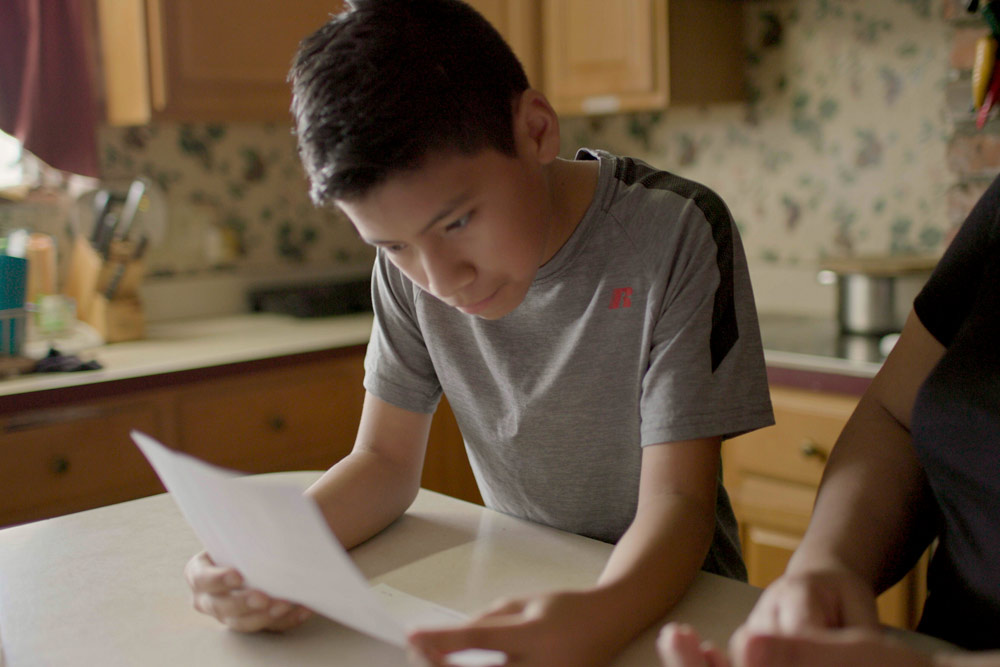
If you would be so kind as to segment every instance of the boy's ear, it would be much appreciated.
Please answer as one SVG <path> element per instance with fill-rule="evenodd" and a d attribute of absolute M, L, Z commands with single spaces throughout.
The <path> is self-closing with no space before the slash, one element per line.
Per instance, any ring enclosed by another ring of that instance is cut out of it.
<path fill-rule="evenodd" d="M 523 92 L 515 103 L 514 129 L 516 145 L 522 146 L 542 164 L 546 164 L 558 158 L 560 148 L 560 136 L 558 116 L 548 101 L 542 93 L 533 89 L 528 89 Z"/>

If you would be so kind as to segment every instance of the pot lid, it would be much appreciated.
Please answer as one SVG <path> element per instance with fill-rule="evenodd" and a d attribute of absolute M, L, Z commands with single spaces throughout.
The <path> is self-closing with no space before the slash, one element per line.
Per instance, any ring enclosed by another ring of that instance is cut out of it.
<path fill-rule="evenodd" d="M 859 274 L 875 276 L 893 276 L 926 273 L 932 272 L 940 257 L 927 255 L 867 255 L 850 257 L 830 257 L 822 260 L 820 266 L 821 270 L 832 271 L 839 274 Z"/>

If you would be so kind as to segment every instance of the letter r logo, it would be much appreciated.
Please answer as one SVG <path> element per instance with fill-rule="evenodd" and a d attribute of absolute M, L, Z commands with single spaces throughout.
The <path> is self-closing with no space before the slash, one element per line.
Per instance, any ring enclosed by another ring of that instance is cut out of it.
<path fill-rule="evenodd" d="M 614 288 L 612 298 L 608 309 L 628 308 L 632 306 L 631 297 L 633 291 L 631 287 L 626 287 L 622 288 Z"/>

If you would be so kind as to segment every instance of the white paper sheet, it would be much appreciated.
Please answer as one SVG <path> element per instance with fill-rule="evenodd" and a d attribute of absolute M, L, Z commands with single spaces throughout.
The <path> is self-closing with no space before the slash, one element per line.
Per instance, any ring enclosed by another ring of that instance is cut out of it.
<path fill-rule="evenodd" d="M 238 569 L 249 587 L 259 589 L 275 597 L 296 602 L 334 620 L 383 641 L 405 648 L 407 644 L 403 618 L 407 627 L 426 627 L 462 623 L 464 615 L 386 586 L 379 586 L 376 594 L 329 529 L 317 505 L 296 487 L 255 480 L 171 450 L 142 432 L 132 431 L 132 438 L 150 462 L 192 528 L 215 562 Z M 500 652 L 472 650 L 452 655 L 454 665 L 501 665 L 506 657 Z"/>

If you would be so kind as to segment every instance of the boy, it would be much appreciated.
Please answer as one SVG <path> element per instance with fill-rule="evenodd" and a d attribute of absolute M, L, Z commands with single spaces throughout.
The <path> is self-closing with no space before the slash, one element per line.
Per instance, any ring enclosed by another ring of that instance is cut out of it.
<path fill-rule="evenodd" d="M 515 664 L 603 665 L 638 632 L 664 614 L 701 569 L 745 579 L 732 512 L 720 480 L 720 438 L 772 423 L 765 372 L 745 260 L 729 212 L 718 197 L 703 187 L 629 159 L 582 151 L 576 161 L 559 160 L 558 118 L 543 96 L 529 87 L 522 68 L 497 32 L 476 13 L 458 0 L 356 0 L 351 8 L 303 41 L 291 72 L 299 149 L 317 205 L 337 204 L 378 253 L 372 279 L 375 322 L 366 360 L 365 403 L 355 449 L 308 490 L 347 549 L 376 534 L 404 512 L 417 494 L 430 421 L 443 389 L 456 415 L 485 503 L 493 509 L 617 544 L 595 587 L 508 601 L 459 629 L 413 633 L 410 644 L 426 660 L 441 665 L 449 652 L 471 647 L 501 649 Z M 199 555 L 187 568 L 197 607 L 239 630 L 290 628 L 308 612 L 241 588 L 239 575 Z"/>

